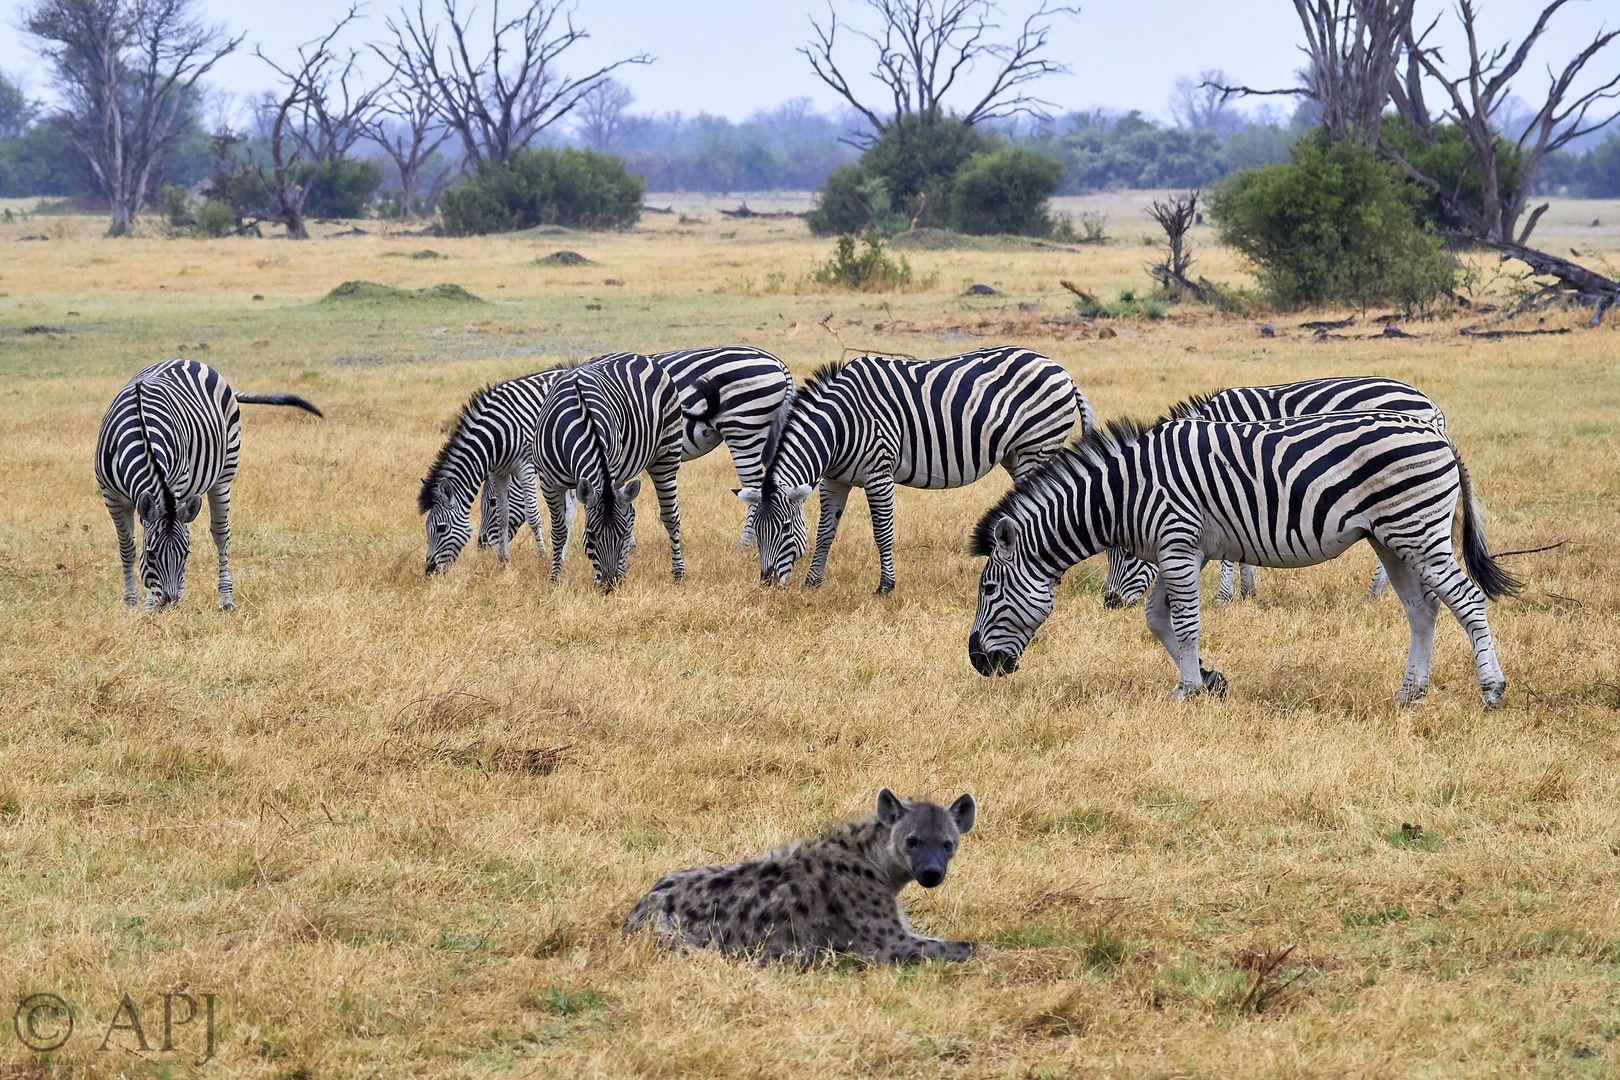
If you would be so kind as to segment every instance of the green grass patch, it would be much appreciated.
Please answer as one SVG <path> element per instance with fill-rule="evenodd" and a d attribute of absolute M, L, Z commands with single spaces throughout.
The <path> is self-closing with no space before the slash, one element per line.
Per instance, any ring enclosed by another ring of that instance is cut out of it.
<path fill-rule="evenodd" d="M 455 284 L 445 283 L 422 289 L 402 289 L 366 281 L 346 281 L 329 292 L 319 303 L 383 307 L 410 306 L 433 302 L 456 303 L 485 303 L 482 299 Z"/>

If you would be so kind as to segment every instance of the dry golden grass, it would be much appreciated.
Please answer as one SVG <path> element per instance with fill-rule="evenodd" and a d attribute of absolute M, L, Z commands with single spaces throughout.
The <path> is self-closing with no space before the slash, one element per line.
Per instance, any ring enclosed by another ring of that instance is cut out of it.
<path fill-rule="evenodd" d="M 45 1059 L 0 1035 L 0 1075 L 321 1075 L 1056 1076 L 1060 1075 L 1433 1076 L 1615 1074 L 1620 1053 L 1619 586 L 1612 535 L 1620 496 L 1615 327 L 1489 343 L 1458 338 L 1455 317 L 1412 325 L 1420 340 L 1315 341 L 1288 315 L 1262 340 L 1253 320 L 1185 309 L 1105 338 L 1041 320 L 1070 311 L 1060 277 L 1105 291 L 1144 286 L 1140 223 L 1113 209 L 1117 244 L 1074 251 L 912 253 L 934 287 L 890 297 L 793 291 L 826 249 L 792 220 L 725 221 L 688 203 L 701 225 L 651 215 L 634 234 L 475 239 L 101 240 L 99 219 L 30 220 L 1 230 L 0 297 L 0 635 L 0 979 L 8 1001 L 52 991 L 78 1009 L 73 1038 Z M 846 344 L 937 356 L 997 340 L 1028 341 L 1064 362 L 1102 414 L 1151 414 L 1191 391 L 1325 374 L 1381 372 L 1415 381 L 1441 402 L 1484 498 L 1494 548 L 1565 547 L 1512 561 L 1530 588 L 1490 612 L 1510 688 L 1505 709 L 1482 715 L 1470 653 L 1455 621 L 1441 622 L 1432 695 L 1415 709 L 1394 707 L 1408 634 L 1397 602 L 1362 603 L 1367 550 L 1306 572 L 1261 571 L 1259 601 L 1204 613 L 1205 654 L 1232 678 L 1227 700 L 1171 706 L 1174 670 L 1136 611 L 1103 610 L 1100 565 L 1076 571 L 1016 677 L 984 681 L 965 662 L 977 575 L 964 536 L 1006 478 L 951 493 L 900 492 L 895 596 L 875 599 L 876 554 L 857 498 L 820 591 L 759 588 L 723 453 L 681 470 L 689 584 L 673 588 L 657 516 L 646 512 L 628 587 L 600 597 L 576 549 L 561 587 L 549 588 L 526 535 L 505 572 L 483 551 L 426 582 L 414 487 L 460 403 L 475 386 L 574 356 L 746 340 L 780 353 L 799 375 L 837 354 Z M 761 968 L 621 942 L 617 924 L 653 879 L 677 867 L 742 857 L 866 808 L 882 784 L 908 794 L 977 794 L 981 819 L 940 890 L 903 897 L 919 928 L 996 947 L 962 966 Z M 149 618 L 121 607 L 116 545 L 89 463 L 100 412 L 132 370 L 172 355 L 201 355 L 243 390 L 295 389 L 323 406 L 328 419 L 249 406 L 233 507 L 236 614 L 215 612 L 206 530 L 199 529 L 184 607 Z M 455 281 L 489 304 L 348 310 L 312 302 L 356 277 L 414 288 Z M 200 1022 L 174 1030 L 178 1052 L 162 1053 L 162 993 L 217 994 L 216 1062 L 197 1071 Z M 1615 203 L 1560 205 L 1558 242 L 1616 259 Z M 152 1052 L 108 1027 L 124 993 L 138 1009 Z M 1216 280 L 1242 280 L 1230 256 L 1202 243 L 1200 270 Z M 598 265 L 541 269 L 534 258 L 576 249 Z M 384 258 L 429 247 L 448 259 Z M 1003 295 L 960 298 L 973 280 Z"/>

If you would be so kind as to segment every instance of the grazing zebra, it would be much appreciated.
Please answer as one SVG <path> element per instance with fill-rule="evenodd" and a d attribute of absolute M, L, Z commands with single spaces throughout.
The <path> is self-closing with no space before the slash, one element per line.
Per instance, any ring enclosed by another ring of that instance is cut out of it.
<path fill-rule="evenodd" d="M 534 473 L 531 455 L 534 432 L 547 391 L 561 368 L 552 368 L 476 390 L 460 412 L 453 429 L 420 487 L 417 510 L 426 515 L 427 550 L 425 572 L 429 575 L 448 569 L 471 537 L 470 509 L 482 486 L 484 494 L 480 543 L 487 538 L 504 564 L 509 556 L 509 543 L 524 522 L 532 528 L 543 559 L 545 549 L 534 491 Z M 498 528 L 500 521 L 508 520 L 508 529 Z"/>
<path fill-rule="evenodd" d="M 95 455 L 95 475 L 118 535 L 126 606 L 136 604 L 134 521 L 138 514 L 142 525 L 141 576 L 147 590 L 146 611 L 182 600 L 185 568 L 190 546 L 189 524 L 198 516 L 204 492 L 209 498 L 211 532 L 217 549 L 219 605 L 233 611 L 232 584 L 228 569 L 230 487 L 237 466 L 240 443 L 240 404 L 290 405 L 321 416 L 316 407 L 297 395 L 234 393 L 221 374 L 200 361 L 176 359 L 150 365 L 135 374 L 115 396 L 102 421 Z"/>
<path fill-rule="evenodd" d="M 1225 677 L 1202 666 L 1198 649 L 1200 568 L 1213 557 L 1272 567 L 1302 567 L 1332 559 L 1365 537 L 1374 548 L 1405 607 L 1412 635 L 1400 701 L 1408 704 L 1426 691 L 1438 604 L 1445 602 L 1471 638 L 1485 707 L 1496 708 L 1506 686 L 1486 620 L 1484 600 L 1510 594 L 1520 586 L 1488 554 L 1477 499 L 1459 452 L 1434 425 L 1390 413 L 1360 413 L 1238 424 L 1172 418 L 1147 429 L 1119 421 L 1082 439 L 1022 481 L 983 516 L 972 535 L 971 551 L 986 558 L 969 646 L 970 662 L 983 675 L 1011 673 L 1033 633 L 1052 611 L 1054 588 L 1068 568 L 1112 545 L 1157 565 L 1163 580 L 1146 604 L 1147 624 L 1180 669 L 1176 700 L 1205 688 L 1224 693 Z M 1463 556 L 1477 589 L 1452 558 L 1452 522 L 1461 498 Z"/>
<path fill-rule="evenodd" d="M 880 559 L 879 595 L 893 590 L 893 499 L 895 484 L 930 489 L 959 487 L 981 479 L 1000 463 L 1017 479 L 1058 450 L 1079 418 L 1085 431 L 1091 427 L 1091 406 L 1061 366 L 1041 354 L 1022 348 L 1000 347 L 937 360 L 911 361 L 864 357 L 820 367 L 776 417 L 762 482 L 737 493 L 758 511 L 756 523 L 762 581 L 785 582 L 807 545 L 804 504 L 815 484 L 821 485 L 816 550 L 805 584 L 818 586 L 852 486 L 865 488 Z"/>
<path fill-rule="evenodd" d="M 691 460 L 711 452 L 722 440 L 727 444 L 740 482 L 757 486 L 763 474 L 761 454 L 772 417 L 792 392 L 792 379 L 784 364 L 772 354 L 747 346 L 727 346 L 655 354 L 675 382 L 684 407 L 682 461 Z M 536 394 L 507 394 L 500 399 L 502 431 L 484 436 L 469 418 L 474 402 L 470 402 L 424 485 L 418 506 L 437 506 L 437 497 L 429 487 L 448 456 L 466 456 L 468 463 L 457 468 L 472 477 L 485 474 L 478 545 L 499 548 L 504 562 L 508 544 L 526 523 L 538 521 L 533 468 L 529 453 L 544 387 Z M 467 541 L 471 496 L 463 493 L 467 481 L 458 478 L 453 486 L 455 498 L 445 517 L 458 534 L 436 546 L 431 519 L 429 527 L 429 571 L 448 568 Z M 741 546 L 754 545 L 754 510 L 750 507 L 742 529 Z M 507 495 L 506 531 L 502 536 L 497 500 Z M 485 442 L 499 445 L 499 467 L 485 448 Z M 472 419 L 480 419 L 496 405 L 488 399 Z M 504 436 L 505 429 L 524 432 L 514 444 Z M 491 395 L 512 384 L 503 383 L 480 393 Z M 555 369 L 512 382 L 551 376 Z M 458 449 L 458 444 L 470 439 L 470 445 Z"/>
<path fill-rule="evenodd" d="M 564 504 L 567 491 L 573 490 L 585 512 L 584 545 L 598 584 L 609 588 L 623 579 L 633 544 L 634 505 L 641 484 L 636 475 L 646 469 L 652 480 L 671 547 L 673 576 L 678 584 L 685 578 L 675 480 L 681 459 L 683 415 L 674 382 L 656 358 L 637 354 L 617 353 L 600 356 L 558 375 L 540 413 L 532 451 L 537 478 L 551 518 L 553 582 L 561 577 L 564 550 L 573 517 Z"/>
<path fill-rule="evenodd" d="M 1191 398 L 1175 407 L 1171 417 L 1228 422 L 1258 422 L 1302 416 L 1352 412 L 1392 412 L 1410 415 L 1435 425 L 1443 436 L 1446 432 L 1444 416 L 1438 406 L 1420 391 L 1406 383 L 1386 377 L 1329 377 L 1268 386 L 1232 388 Z M 1109 568 L 1103 604 L 1111 608 L 1131 606 L 1141 598 L 1156 578 L 1156 568 L 1114 547 L 1106 553 Z M 1218 606 L 1231 602 L 1238 564 L 1229 560 L 1221 562 L 1221 585 L 1215 601 Z M 1366 592 L 1367 599 L 1377 599 L 1384 593 L 1388 575 L 1380 562 Z M 1241 598 L 1255 596 L 1253 565 L 1241 564 Z"/>

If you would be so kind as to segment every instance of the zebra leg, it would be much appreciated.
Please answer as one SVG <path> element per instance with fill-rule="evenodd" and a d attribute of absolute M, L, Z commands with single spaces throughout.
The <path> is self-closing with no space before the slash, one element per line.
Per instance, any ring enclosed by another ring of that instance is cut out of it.
<path fill-rule="evenodd" d="M 731 455 L 740 487 L 758 489 L 763 481 L 764 471 L 758 444 L 743 450 L 733 441 L 731 432 L 722 432 Z M 738 547 L 745 549 L 757 547 L 757 525 L 758 503 L 745 503 L 746 511 Z"/>
<path fill-rule="evenodd" d="M 538 552 L 543 564 L 546 551 L 546 546 L 536 493 L 536 479 L 532 465 L 526 462 L 516 471 L 520 506 L 525 520 L 534 535 L 537 544 Z M 571 491 L 567 497 L 573 496 Z"/>
<path fill-rule="evenodd" d="M 486 485 L 493 485 L 495 520 L 498 526 L 496 537 L 496 545 L 498 560 L 501 566 L 505 567 L 509 561 L 511 533 L 509 524 L 511 492 L 513 477 L 508 471 L 489 476 Z"/>
<path fill-rule="evenodd" d="M 228 552 L 229 534 L 228 515 L 230 500 L 229 483 L 224 481 L 208 492 L 210 515 L 210 530 L 218 553 L 218 588 L 220 609 L 227 612 L 234 610 L 231 580 L 228 567 Z"/>
<path fill-rule="evenodd" d="M 1216 606 L 1223 606 L 1232 601 L 1234 594 L 1234 583 L 1237 568 L 1235 562 L 1222 560 L 1221 565 L 1220 587 L 1215 600 Z"/>
<path fill-rule="evenodd" d="M 823 478 L 819 491 L 816 549 L 811 567 L 805 579 L 805 585 L 814 587 L 822 584 L 826 563 L 851 491 L 850 485 Z"/>
<path fill-rule="evenodd" d="M 132 504 L 115 504 L 110 500 L 105 500 L 114 523 L 117 535 L 122 566 L 124 590 L 123 595 L 125 606 L 136 607 L 138 597 L 135 570 L 137 553 L 134 535 L 135 512 Z"/>
<path fill-rule="evenodd" d="M 565 492 L 552 489 L 549 485 L 542 483 L 541 488 L 547 507 L 551 523 L 552 553 L 550 579 L 554 584 L 559 581 L 562 573 L 565 549 L 572 525 L 574 514 L 574 500 L 567 497 Z"/>
<path fill-rule="evenodd" d="M 1381 564 L 1396 568 L 1388 576 L 1403 604 L 1408 620 L 1411 634 L 1406 671 L 1397 701 L 1401 705 L 1413 704 L 1424 696 L 1429 686 L 1432 651 L 1439 599 L 1424 586 L 1417 570 L 1399 555 L 1375 544 Z"/>
<path fill-rule="evenodd" d="M 1470 638 L 1475 657 L 1484 708 L 1488 710 L 1498 708 L 1506 688 L 1506 680 L 1498 662 L 1485 611 L 1486 597 L 1467 577 L 1448 552 L 1434 551 L 1417 569 L 1422 581 L 1451 611 Z"/>
<path fill-rule="evenodd" d="M 1365 599 L 1370 600 L 1380 599 L 1390 581 L 1389 573 L 1381 556 L 1365 595 Z"/>
<path fill-rule="evenodd" d="M 1175 700 L 1181 701 L 1206 689 L 1217 696 L 1225 696 L 1227 681 L 1221 672 L 1203 668 L 1198 652 L 1199 612 L 1199 576 L 1202 561 L 1195 553 L 1161 553 L 1158 581 L 1149 600 L 1149 626 L 1177 664 L 1179 677 Z"/>
<path fill-rule="evenodd" d="M 876 543 L 880 558 L 880 581 L 875 591 L 877 595 L 885 595 L 893 591 L 895 584 L 893 553 L 894 487 L 892 477 L 885 476 L 868 483 L 865 489 Z"/>
<path fill-rule="evenodd" d="M 1256 595 L 1255 581 L 1254 577 L 1255 568 L 1252 564 L 1242 563 L 1239 569 L 1239 576 L 1240 580 L 1239 599 L 1253 599 Z"/>
<path fill-rule="evenodd" d="M 685 567 L 681 550 L 679 517 L 676 482 L 680 459 L 678 453 L 650 463 L 648 470 L 659 502 L 660 516 L 669 538 L 672 561 L 673 580 L 678 584 L 684 583 Z"/>

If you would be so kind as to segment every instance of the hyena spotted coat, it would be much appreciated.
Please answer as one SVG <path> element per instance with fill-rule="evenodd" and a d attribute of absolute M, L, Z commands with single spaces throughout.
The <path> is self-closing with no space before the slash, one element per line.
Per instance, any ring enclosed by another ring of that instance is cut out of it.
<path fill-rule="evenodd" d="M 631 911 L 624 928 L 627 934 L 651 928 L 665 944 L 716 949 L 725 954 L 808 961 L 824 950 L 850 953 L 882 963 L 915 963 L 927 959 L 965 960 L 976 951 L 977 944 L 924 937 L 913 932 L 898 902 L 898 893 L 912 879 L 929 889 L 941 884 L 961 836 L 973 827 L 977 809 L 972 795 L 962 794 L 948 809 L 923 800 L 903 802 L 885 787 L 878 795 L 875 815 L 836 825 L 815 841 L 802 841 L 749 862 L 683 870 L 661 878 Z"/>

